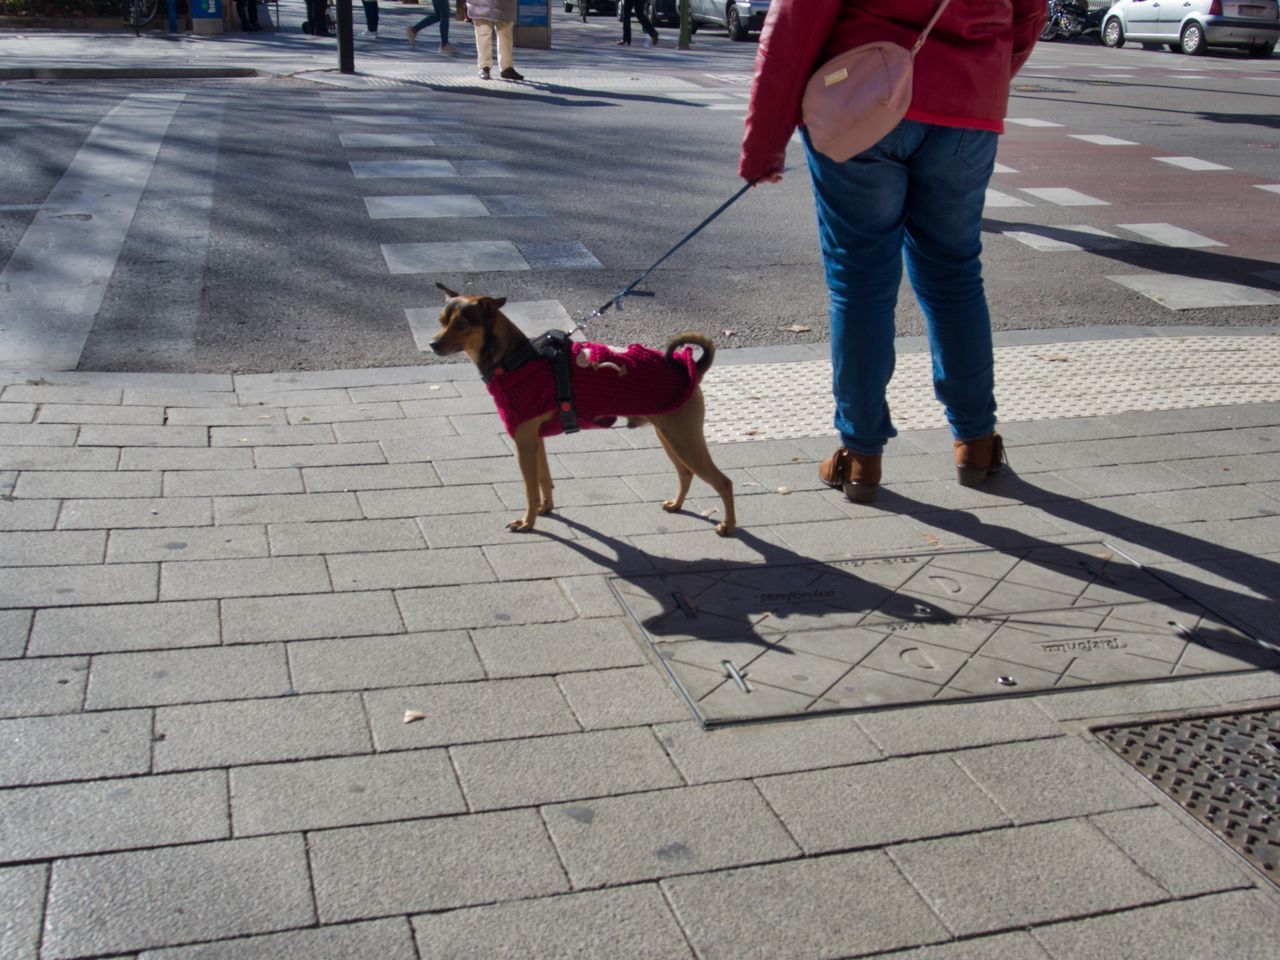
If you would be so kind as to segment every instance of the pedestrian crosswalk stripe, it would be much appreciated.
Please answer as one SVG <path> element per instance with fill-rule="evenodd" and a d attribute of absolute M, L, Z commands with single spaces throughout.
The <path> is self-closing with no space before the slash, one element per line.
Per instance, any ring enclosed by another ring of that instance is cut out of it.
<path fill-rule="evenodd" d="M 406 274 L 452 272 L 482 272 L 577 269 L 599 269 L 603 266 L 579 241 L 522 242 L 518 244 L 504 240 L 485 240 L 391 244 L 382 244 L 381 248 L 389 272 L 395 275 Z"/>
<path fill-rule="evenodd" d="M 1134 232 L 1164 246 L 1184 248 L 1197 248 L 1226 246 L 1226 244 L 1185 229 L 1166 223 L 1139 223 L 1137 224 L 1117 224 L 1121 228 Z"/>
<path fill-rule="evenodd" d="M 343 148 L 392 148 L 477 145 L 478 141 L 476 137 L 470 134 L 414 133 L 379 133 L 346 132 L 338 134 Z"/>
<path fill-rule="evenodd" d="M 1110 249 L 1126 245 L 1126 241 L 1116 235 L 1090 225 L 1078 224 L 1037 228 L 1029 231 L 1005 231 L 1004 235 L 1042 252 L 1059 252 Z"/>
<path fill-rule="evenodd" d="M 1107 278 L 1142 294 L 1171 310 L 1197 309 L 1220 307 L 1265 306 L 1280 305 L 1280 297 L 1271 292 L 1239 284 L 1168 274 L 1111 275 Z"/>
<path fill-rule="evenodd" d="M 1189 170 L 1197 171 L 1220 170 L 1231 170 L 1231 167 L 1191 157 L 1154 157 L 1157 161 Z"/>
<path fill-rule="evenodd" d="M 489 217 L 488 208 L 475 195 L 443 195 L 439 196 L 389 196 L 364 198 L 369 215 L 373 219 L 447 218 L 456 217 Z"/>
<path fill-rule="evenodd" d="M 1137 146 L 1135 142 L 1107 135 L 1073 134 L 1069 137 L 1096 145 L 1105 146 Z"/>
<path fill-rule="evenodd" d="M 1026 193 L 1059 206 L 1097 206 L 1110 205 L 1108 201 L 1095 198 L 1070 188 L 1020 188 Z"/>
<path fill-rule="evenodd" d="M 439 159 L 417 159 L 401 161 L 348 161 L 354 175 L 357 179 L 457 177 L 459 173 L 450 161 Z"/>
<path fill-rule="evenodd" d="M 993 173 L 1004 174 L 1014 174 L 1019 172 L 1017 170 L 1004 164 L 998 162 L 994 164 Z"/>
<path fill-rule="evenodd" d="M 1006 118 L 1006 122 L 1028 127 L 1048 128 L 1051 127 L 1061 127 L 1063 124 L 1032 118 Z"/>
<path fill-rule="evenodd" d="M 1033 205 L 1029 202 L 987 187 L 986 194 L 985 207 L 1028 207 Z"/>
<path fill-rule="evenodd" d="M 1276 193 L 1280 193 L 1280 184 L 1254 184 L 1255 187 L 1262 190 Z"/>
<path fill-rule="evenodd" d="M 341 115 L 335 115 L 331 118 L 335 123 L 350 124 L 381 125 L 421 125 L 432 122 L 432 118 L 420 116 L 400 116 L 384 114 L 362 114 L 350 115 L 345 114 Z"/>

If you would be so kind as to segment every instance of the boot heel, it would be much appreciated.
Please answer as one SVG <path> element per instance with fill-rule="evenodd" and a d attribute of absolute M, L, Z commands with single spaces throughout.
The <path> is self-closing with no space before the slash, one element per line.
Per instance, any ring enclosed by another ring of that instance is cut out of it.
<path fill-rule="evenodd" d="M 865 504 L 872 503 L 875 499 L 879 488 L 879 484 L 864 484 L 847 482 L 843 484 L 843 492 L 848 500 Z"/>
<path fill-rule="evenodd" d="M 956 442 L 957 454 L 956 470 L 958 483 L 963 486 L 974 487 L 981 485 L 992 475 L 998 473 L 1001 465 L 1006 460 L 1002 437 L 997 433 L 993 433 L 989 440 L 989 453 L 970 459 L 971 448 L 985 446 L 984 438 L 966 443 Z"/>

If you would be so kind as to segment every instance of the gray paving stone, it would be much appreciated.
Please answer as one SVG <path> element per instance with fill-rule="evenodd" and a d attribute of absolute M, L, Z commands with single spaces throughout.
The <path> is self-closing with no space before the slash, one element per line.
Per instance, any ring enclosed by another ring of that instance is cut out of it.
<path fill-rule="evenodd" d="M 122 390 L 118 388 L 92 386 L 77 384 L 16 383 L 5 386 L 0 396 L 0 400 L 7 402 L 57 403 L 78 404 L 120 404 L 122 399 Z"/>
<path fill-rule="evenodd" d="M 563 577 L 609 573 L 620 575 L 651 572 L 654 565 L 642 551 L 629 547 L 623 539 L 615 539 L 605 531 L 598 540 L 587 530 L 578 531 L 571 527 L 575 536 L 573 542 L 550 542 L 536 535 L 531 538 L 526 535 L 509 536 L 506 543 L 486 546 L 484 552 L 501 580 L 519 580 L 537 576 Z M 537 529 L 543 531 L 543 537 L 555 534 L 555 524 L 539 521 Z M 700 520 L 709 533 L 712 521 Z"/>
<path fill-rule="evenodd" d="M 306 424 L 302 425 L 283 425 L 212 427 L 208 428 L 210 447 L 258 447 L 323 444 L 336 442 L 333 426 L 326 424 Z"/>
<path fill-rule="evenodd" d="M 282 447 L 260 447 L 251 452 L 259 468 L 305 467 L 369 464 L 380 464 L 387 461 L 380 444 L 370 442 L 364 443 L 305 445 Z"/>
<path fill-rule="evenodd" d="M 131 653 L 104 654 L 93 657 L 85 705 L 90 710 L 283 696 L 293 692 L 282 644 L 232 646 Z"/>
<path fill-rule="evenodd" d="M 1161 463 L 1126 463 L 1108 466 L 1058 470 L 1057 475 L 1083 490 L 1091 496 L 1114 496 L 1141 493 L 1187 489 L 1196 485 L 1185 475 Z"/>
<path fill-rule="evenodd" d="M 87 424 L 79 428 L 77 443 L 83 447 L 101 446 L 110 447 L 130 447 L 135 446 L 158 447 L 208 447 L 209 441 L 206 428 L 198 426 L 164 426 Z"/>
<path fill-rule="evenodd" d="M 1029 933 L 1015 932 L 988 937 L 975 938 L 941 945 L 924 947 L 894 955 L 894 960 L 1050 960 L 1048 955 Z"/>
<path fill-rule="evenodd" d="M 303 493 L 304 488 L 300 471 L 295 468 L 264 469 L 247 470 L 177 470 L 164 472 L 164 496 L 179 496 L 221 497 L 225 496 Z"/>
<path fill-rule="evenodd" d="M 504 506 L 491 486 L 476 485 L 464 487 L 446 487 L 376 491 L 360 491 L 357 496 L 365 516 L 371 518 L 413 517 L 418 516 L 431 517 L 496 511 Z M 424 530 L 430 531 L 430 525 L 424 522 Z"/>
<path fill-rule="evenodd" d="M 201 773 L 135 777 L 13 789 L 0 792 L 0 848 L 7 860 L 45 859 L 145 847 L 155 847 L 227 838 L 230 832 L 226 777 L 220 770 Z"/>
<path fill-rule="evenodd" d="M 117 471 L 28 471 L 20 474 L 13 494 L 19 498 L 44 499 L 113 498 L 159 497 L 162 493 L 161 484 L 162 475 L 159 471 L 121 470 Z"/>
<path fill-rule="evenodd" d="M 297 690 L 304 693 L 325 691 L 360 690 L 484 679 L 485 672 L 467 634 L 461 630 L 435 633 L 419 633 L 295 642 L 288 644 L 290 671 Z"/>
<path fill-rule="evenodd" d="M 571 606 L 552 581 L 528 581 L 513 583 L 464 585 L 456 587 L 420 588 L 395 591 L 408 630 L 415 631 L 477 628 L 517 624 L 547 623 L 573 619 L 575 614 Z"/>
<path fill-rule="evenodd" d="M 332 428 L 338 443 L 352 443 L 415 439 L 427 437 L 453 436 L 457 433 L 448 419 L 404 419 L 339 423 L 332 424 Z"/>
<path fill-rule="evenodd" d="M 559 514 L 566 521 L 597 532 L 602 536 L 614 537 L 638 534 L 669 533 L 702 531 L 719 518 L 702 516 L 700 510 L 694 510 L 692 497 L 679 513 L 668 513 L 655 501 L 593 506 L 572 506 L 557 510 Z M 676 493 L 674 481 L 667 496 Z"/>
<path fill-rule="evenodd" d="M 1008 825 L 1011 820 L 946 756 L 924 756 L 771 777 L 758 781 L 760 790 L 808 855 L 860 847 L 881 846 L 895 842 Z"/>
<path fill-rule="evenodd" d="M 495 436 L 474 435 L 465 437 L 436 437 L 380 441 L 389 463 L 418 463 L 481 457 L 499 457 L 512 454 L 503 437 Z"/>
<path fill-rule="evenodd" d="M 155 717 L 155 770 L 166 771 L 303 759 L 368 752 L 372 746 L 358 697 L 353 694 L 318 694 L 277 699 L 223 702 L 158 708 Z"/>
<path fill-rule="evenodd" d="M 0 756 L 0 786 L 29 785 L 44 783 L 149 773 L 151 761 L 151 715 L 147 710 L 117 712 L 0 720 L 0 740 L 9 746 Z"/>
<path fill-rule="evenodd" d="M 446 750 L 423 750 L 389 754 L 234 768 L 231 773 L 232 816 L 236 835 L 286 832 L 466 813 L 467 809 Z"/>
<path fill-rule="evenodd" d="M 36 960 L 38 951 L 49 867 L 43 863 L 0 868 L 0 914 L 4 919 L 0 924 L 0 955 L 8 960 Z"/>
<path fill-rule="evenodd" d="M 1126 960 L 1195 960 L 1212 956 L 1237 960 L 1268 960 L 1274 955 L 1276 930 L 1280 917 L 1274 898 L 1259 891 L 1229 893 L 1164 904 L 1038 928 L 1032 933 L 1054 960 L 1096 957 L 1122 957 Z"/>
<path fill-rule="evenodd" d="M 0 659 L 21 657 L 25 653 L 34 612 L 30 610 L 0 610 Z"/>
<path fill-rule="evenodd" d="M 411 921 L 423 957 L 459 957 L 464 956 L 565 958 L 598 956 L 603 949 L 615 960 L 688 960 L 691 951 L 659 890 L 650 884 L 481 906 L 413 917 Z"/>
<path fill-rule="evenodd" d="M 57 523 L 58 529 L 100 529 L 145 528 L 210 525 L 213 521 L 212 503 L 209 498 L 139 498 L 135 499 L 77 499 L 65 501 Z"/>
<path fill-rule="evenodd" d="M 70 446 L 75 444 L 79 427 L 73 424 L 5 423 L 0 423 L 0 446 L 11 447 L 30 446 L 34 447 L 45 446 Z"/>
<path fill-rule="evenodd" d="M 736 781 L 543 807 L 543 816 L 574 889 L 618 885 L 632 882 L 793 858 L 802 852 L 750 782 Z"/>
<path fill-rule="evenodd" d="M 419 550 L 427 545 L 417 524 L 409 518 L 399 519 L 270 524 L 268 528 L 272 553 L 277 556 L 315 554 L 361 553 L 379 550 Z"/>
<path fill-rule="evenodd" d="M 0 532 L 0 567 L 73 565 L 78 564 L 99 564 L 103 562 L 106 544 L 106 531 L 34 531 L 30 532 Z"/>
<path fill-rule="evenodd" d="M 479 459 L 460 459 L 441 461 L 433 465 L 445 486 L 466 485 L 483 483 L 519 485 L 520 491 L 515 501 L 523 505 L 523 482 L 515 457 L 498 456 Z M 566 470 L 559 467 L 555 456 L 549 454 L 548 463 L 558 493 Z"/>
<path fill-rule="evenodd" d="M 320 831 L 310 836 L 310 851 L 316 898 L 322 923 L 400 913 L 439 910 L 482 903 L 540 896 L 565 891 L 568 884 L 536 811 L 526 810 Z"/>
<path fill-rule="evenodd" d="M 380 751 L 412 749 L 462 743 L 575 732 L 580 728 L 558 688 L 550 677 L 524 679 L 440 684 L 368 692 L 364 697 L 376 747 Z M 406 724 L 403 716 L 409 709 L 425 713 L 424 719 Z"/>
<path fill-rule="evenodd" d="M 391 918 L 382 920 L 327 926 L 181 947 L 142 951 L 136 960 L 259 960 L 264 957 L 273 960 L 352 960 L 356 958 L 376 958 L 380 960 L 418 960 L 414 947 L 412 930 L 405 918 Z"/>
<path fill-rule="evenodd" d="M 1169 896 L 1097 830 L 1084 821 L 1074 820 L 912 843 L 890 848 L 889 854 L 915 889 L 925 898 L 951 930 L 958 935 L 977 934 L 1165 900 Z"/>
<path fill-rule="evenodd" d="M 872 851 L 788 862 L 664 880 L 660 883 L 699 958 L 732 960 L 837 957 L 866 954 L 940 941 L 948 936 L 945 928 L 882 852 Z M 781 902 L 786 902 L 786 909 L 762 909 L 760 905 Z"/>
<path fill-rule="evenodd" d="M 50 960 L 111 953 L 314 924 L 315 912 L 307 879 L 306 854 L 301 836 L 280 836 L 227 841 L 58 861 L 52 873 L 42 952 Z"/>
<path fill-rule="evenodd" d="M 61 504 L 58 500 L 0 500 L 0 530 L 51 530 L 55 527 Z"/>
<path fill-rule="evenodd" d="M 632 545 L 648 558 L 656 570 L 678 569 L 695 564 L 732 566 L 761 563 L 762 556 L 770 558 L 770 562 L 796 562 L 810 558 L 792 555 L 784 545 L 779 534 L 773 528 L 740 530 L 737 536 L 730 538 L 717 536 L 709 520 L 706 529 L 691 533 L 647 535 L 627 538 Z"/>
<path fill-rule="evenodd" d="M 352 402 L 343 382 L 345 371 L 310 371 L 316 378 L 309 387 L 277 384 L 275 389 L 247 387 L 238 381 L 237 393 L 240 405 L 252 407 L 284 408 L 293 405 L 338 405 Z"/>
<path fill-rule="evenodd" d="M 610 577 L 599 575 L 590 575 L 560 578 L 556 581 L 569 598 L 580 616 L 584 618 L 611 617 L 626 614 L 625 609 L 609 585 Z"/>
<path fill-rule="evenodd" d="M 423 463 L 401 463 L 355 466 L 306 467 L 302 470 L 307 491 L 312 492 L 433 487 L 441 485 L 439 479 L 431 465 Z"/>
<path fill-rule="evenodd" d="M 42 567 L 8 568 L 0 580 L 0 608 L 19 608 L 92 605 L 113 601 L 137 602 L 157 600 L 159 570 L 156 564 L 119 564 L 104 566 Z"/>
<path fill-rule="evenodd" d="M 161 566 L 160 600 L 175 600 L 316 593 L 329 589 L 330 581 L 323 559 L 319 557 L 282 557 L 164 562 Z"/>
<path fill-rule="evenodd" d="M 149 425 L 160 426 L 166 423 L 164 407 L 136 405 L 132 406 L 83 404 L 61 404 L 51 403 L 41 405 L 36 421 L 41 423 L 130 425 Z"/>
<path fill-rule="evenodd" d="M 227 389 L 205 389 L 185 388 L 180 385 L 172 387 L 155 386 L 136 388 L 124 386 L 122 403 L 126 405 L 160 406 L 168 409 L 170 414 L 183 408 L 234 407 L 238 402 L 228 380 Z"/>
<path fill-rule="evenodd" d="M 329 423 L 392 419 L 403 419 L 405 415 L 400 405 L 394 402 L 383 402 L 379 403 L 367 402 L 355 403 L 350 402 L 342 404 L 291 406 L 287 408 L 288 422 L 292 424 L 311 423 Z"/>
<path fill-rule="evenodd" d="M 471 808 L 480 810 L 558 802 L 680 785 L 684 782 L 649 729 L 633 728 L 454 746 L 452 755 Z"/>
<path fill-rule="evenodd" d="M 167 411 L 167 423 L 175 425 L 225 426 L 259 426 L 269 424 L 284 424 L 288 422 L 286 412 L 283 408 L 274 408 L 262 406 L 241 407 L 223 404 L 216 404 L 202 407 L 175 407 Z"/>
<path fill-rule="evenodd" d="M 490 513 L 466 513 L 455 515 L 437 515 L 420 517 L 416 520 L 431 548 L 496 545 L 502 547 L 520 546 L 527 547 L 559 548 L 562 544 L 541 542 L 544 537 L 561 541 L 578 539 L 579 531 L 568 525 L 556 514 L 538 517 L 535 537 L 531 538 L 524 534 L 511 531 L 507 526 L 513 519 L 523 515 L 523 510 L 512 510 Z M 497 555 L 501 560 L 504 554 L 500 550 Z M 578 564 L 587 562 L 579 559 Z"/>
<path fill-rule="evenodd" d="M 620 478 L 562 479 L 556 476 L 554 494 L 555 502 L 559 508 L 598 504 L 619 504 L 651 502 L 671 496 L 670 477 L 663 477 L 662 488 L 665 492 L 660 494 L 656 492 L 652 496 L 644 497 Z M 495 490 L 508 509 L 519 509 L 524 506 L 524 490 L 522 482 L 495 483 Z"/>
<path fill-rule="evenodd" d="M 120 460 L 120 450 L 115 448 L 18 446 L 0 446 L 0 469 L 51 471 L 73 471 L 80 470 L 95 471 L 114 470 Z M 145 469 L 137 466 L 129 469 Z"/>
<path fill-rule="evenodd" d="M 79 712 L 84 698 L 84 691 L 88 670 L 88 659 L 83 657 L 67 658 L 48 658 L 9 660 L 0 662 L 0 717 L 15 717 Z"/>
<path fill-rule="evenodd" d="M 1148 807 L 1140 809 L 1113 812 L 1092 817 L 1091 822 L 1132 859 L 1148 875 L 1174 896 L 1186 897 L 1250 886 L 1256 882 L 1256 876 L 1237 855 L 1224 844 L 1216 841 L 1212 834 L 1186 817 L 1176 817 L 1163 807 Z"/>
<path fill-rule="evenodd" d="M 29 403 L 0 403 L 0 422 L 11 423 L 29 423 L 34 422 L 37 406 Z"/>
<path fill-rule="evenodd" d="M 110 532 L 106 554 L 108 563 L 126 563 L 266 557 L 269 553 L 266 531 L 262 525 L 222 525 L 222 526 L 116 530 Z"/>
<path fill-rule="evenodd" d="M 120 450 L 119 470 L 137 471 L 216 470 L 238 470 L 251 469 L 254 464 L 254 451 L 249 449 L 209 448 L 182 447 L 176 448 L 147 448 L 131 447 Z"/>
<path fill-rule="evenodd" d="M 632 726 L 676 721 L 688 716 L 689 710 L 668 680 L 653 665 L 563 674 L 556 679 L 580 723 L 587 729 Z"/>
<path fill-rule="evenodd" d="M 707 731 L 691 720 L 655 727 L 659 739 L 684 777 L 693 784 L 861 763 L 881 759 L 883 753 L 850 715 L 771 724 L 737 726 Z"/>
<path fill-rule="evenodd" d="M 1280 474 L 1280 453 L 1228 457 L 1223 456 L 1198 459 L 1182 459 L 1170 464 L 1171 468 L 1184 475 L 1194 482 L 1211 486 L 1217 486 L 1270 481 Z"/>
<path fill-rule="evenodd" d="M 66 609 L 42 609 L 35 614 L 28 653 L 32 656 L 51 656 L 162 648 L 205 646 L 219 643 L 218 605 L 213 600 L 175 603 L 148 603 L 77 607 Z"/>
<path fill-rule="evenodd" d="M 583 620 L 564 623 L 472 630 L 472 638 L 489 677 L 510 677 L 644 665 L 647 661 L 639 641 L 630 631 L 624 618 Z"/>
<path fill-rule="evenodd" d="M 1155 794 L 1140 787 L 1139 782 L 1114 763 L 1103 746 L 1074 737 L 1065 737 L 1045 742 L 1016 743 L 959 752 L 953 755 L 955 762 L 1017 823 L 1064 818 L 1148 805 L 1155 801 Z"/>
<path fill-rule="evenodd" d="M 460 396 L 459 391 L 453 382 L 421 382 L 354 387 L 348 390 L 352 403 L 371 403 L 391 401 L 404 403 L 421 400 L 441 400 Z M 417 413 L 408 413 L 409 407 L 404 407 L 409 416 L 426 415 Z M 466 369 L 460 363 L 457 370 L 461 371 Z"/>
<path fill-rule="evenodd" d="M 890 755 L 936 752 L 980 745 L 1053 737 L 1062 731 L 1030 702 L 1024 699 L 1003 700 L 963 704 L 932 704 L 922 707 L 860 714 L 858 723 L 884 751 Z"/>
<path fill-rule="evenodd" d="M 217 524 L 272 523 L 347 520 L 361 519 L 362 514 L 354 493 L 347 492 L 327 493 L 252 495 L 229 497 L 215 497 L 213 503 Z"/>
<path fill-rule="evenodd" d="M 1134 716 L 1187 708 L 1212 707 L 1280 696 L 1280 676 L 1271 671 L 1210 678 L 1183 679 L 1167 683 L 1121 685 L 1102 689 L 1063 693 L 1037 698 L 1037 705 L 1050 717 L 1062 721 Z"/>
<path fill-rule="evenodd" d="M 365 593 L 321 594 L 267 598 L 243 598 L 224 600 L 221 605 L 223 640 L 227 643 L 261 642 L 402 633 L 404 628 L 393 594 L 387 591 Z"/>
<path fill-rule="evenodd" d="M 452 584 L 472 584 L 495 580 L 493 570 L 480 549 L 472 547 L 463 548 L 334 554 L 327 557 L 327 565 L 334 590 L 343 591 L 437 587 Z"/>
<path fill-rule="evenodd" d="M 772 528 L 781 542 L 798 556 L 828 561 L 851 559 L 877 554 L 886 554 L 918 549 L 926 544 L 921 529 L 906 517 L 865 515 L 853 520 L 780 524 Z M 745 527 L 744 517 L 750 506 L 744 504 L 739 510 L 739 520 Z"/>

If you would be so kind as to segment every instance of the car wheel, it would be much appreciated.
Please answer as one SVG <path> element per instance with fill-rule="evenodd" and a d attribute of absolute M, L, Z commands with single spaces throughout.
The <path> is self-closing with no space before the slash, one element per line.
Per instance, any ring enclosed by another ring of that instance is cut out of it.
<path fill-rule="evenodd" d="M 646 0 L 643 4 L 643 10 L 646 18 L 652 25 L 656 27 L 658 20 L 658 16 L 656 6 L 654 0 Z"/>
<path fill-rule="evenodd" d="M 564 3 L 564 8 L 565 12 L 571 13 L 573 9 L 573 3 L 568 0 Z"/>
<path fill-rule="evenodd" d="M 1053 23 L 1053 19 L 1051 18 L 1045 22 L 1039 37 L 1039 41 L 1048 41 L 1053 39 L 1056 35 L 1056 30 Z"/>
<path fill-rule="evenodd" d="M 1181 48 L 1180 43 L 1168 43 L 1167 46 L 1170 52 L 1179 53 L 1181 52 Z"/>
<path fill-rule="evenodd" d="M 1184 26 L 1180 36 L 1180 44 L 1182 52 L 1191 56 L 1202 55 L 1207 51 L 1203 29 L 1196 21 L 1191 21 Z"/>
<path fill-rule="evenodd" d="M 726 20 L 728 35 L 731 40 L 738 41 L 745 41 L 748 37 L 748 32 L 741 20 L 736 5 L 731 4 L 727 7 L 726 14 Z"/>
<path fill-rule="evenodd" d="M 1276 43 L 1266 43 L 1259 46 L 1253 47 L 1248 50 L 1248 56 L 1252 58 L 1268 58 L 1272 56 L 1274 52 Z"/>
<path fill-rule="evenodd" d="M 1124 32 L 1121 24 L 1118 18 L 1113 17 L 1107 21 L 1104 25 L 1102 33 L 1102 41 L 1105 46 L 1111 48 L 1119 48 L 1124 46 L 1125 42 Z"/>

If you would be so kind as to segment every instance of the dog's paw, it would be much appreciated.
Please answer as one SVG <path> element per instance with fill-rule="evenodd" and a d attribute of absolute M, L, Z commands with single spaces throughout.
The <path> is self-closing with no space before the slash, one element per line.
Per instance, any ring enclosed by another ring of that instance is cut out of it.
<path fill-rule="evenodd" d="M 668 512 L 677 512 L 682 508 L 683 502 L 682 500 L 672 499 L 662 501 L 661 505 L 662 509 Z"/>
<path fill-rule="evenodd" d="M 538 510 L 538 514 L 541 516 L 545 516 L 551 514 L 554 509 L 554 505 L 552 501 L 547 501 L 540 504 Z"/>
<path fill-rule="evenodd" d="M 735 532 L 735 528 L 726 522 L 720 522 L 715 529 L 718 536 L 725 537 L 732 537 Z"/>
<path fill-rule="evenodd" d="M 508 523 L 507 529 L 514 532 L 528 532 L 534 530 L 534 521 L 522 517 Z"/>

